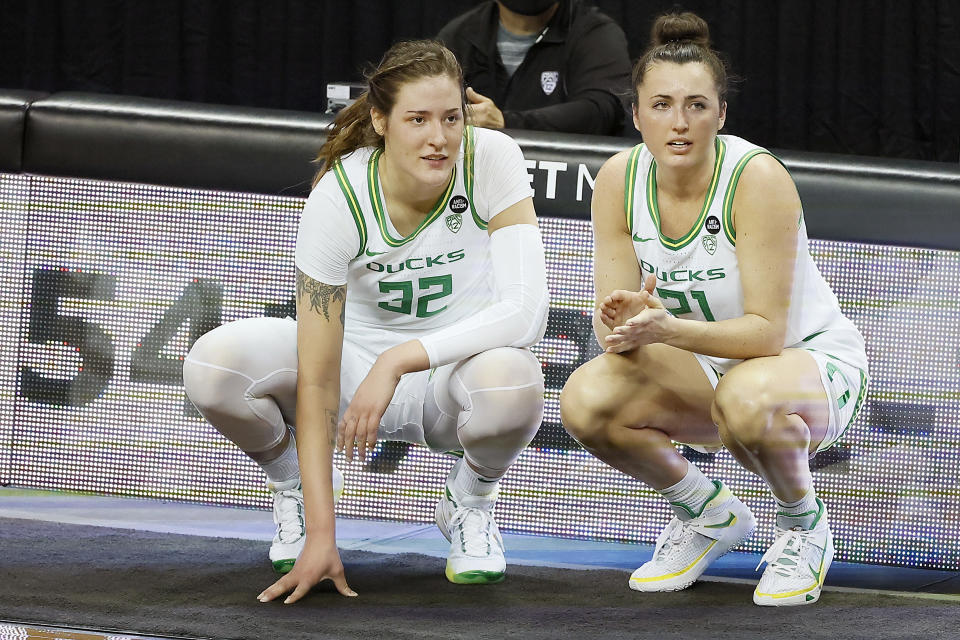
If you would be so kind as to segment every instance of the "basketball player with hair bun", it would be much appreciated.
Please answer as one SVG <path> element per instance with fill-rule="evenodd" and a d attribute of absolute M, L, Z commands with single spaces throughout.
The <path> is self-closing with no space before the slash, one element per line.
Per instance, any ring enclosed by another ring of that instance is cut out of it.
<path fill-rule="evenodd" d="M 712 452 L 725 446 L 739 463 L 765 480 L 777 505 L 775 542 L 762 558 L 767 564 L 752 599 L 757 605 L 805 605 L 817 601 L 835 550 L 826 507 L 814 490 L 808 458 L 836 443 L 855 418 L 867 389 L 867 363 L 862 336 L 847 318 L 810 257 L 800 198 L 788 172 L 770 152 L 736 136 L 718 134 L 726 117 L 727 70 L 710 46 L 708 25 L 693 13 L 661 15 L 653 26 L 651 46 L 633 68 L 634 122 L 645 142 L 608 160 L 597 176 L 592 206 L 595 238 L 596 334 L 605 352 L 572 373 L 561 395 L 561 416 L 566 429 L 594 455 L 659 492 L 670 504 L 675 515 L 657 540 L 653 557 L 633 573 L 628 584 L 637 591 L 668 591 L 689 588 L 712 562 L 752 534 L 756 522 L 751 512 L 720 480 L 711 480 L 677 451 L 676 442 Z"/>

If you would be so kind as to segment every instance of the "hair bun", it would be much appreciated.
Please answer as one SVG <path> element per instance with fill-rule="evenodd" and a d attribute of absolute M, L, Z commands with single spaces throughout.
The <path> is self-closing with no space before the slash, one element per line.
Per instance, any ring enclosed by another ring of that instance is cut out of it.
<path fill-rule="evenodd" d="M 681 13 L 673 13 L 660 16 L 654 23 L 651 33 L 651 40 L 652 46 L 660 46 L 672 42 L 689 42 L 706 47 L 710 47 L 709 27 L 705 20 L 690 11 Z"/>

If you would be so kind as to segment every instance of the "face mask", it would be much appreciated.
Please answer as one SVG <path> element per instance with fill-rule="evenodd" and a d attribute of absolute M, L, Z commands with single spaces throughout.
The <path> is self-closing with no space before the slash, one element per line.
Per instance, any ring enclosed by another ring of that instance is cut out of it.
<path fill-rule="evenodd" d="M 515 13 L 526 16 L 534 16 L 540 14 L 549 9 L 552 5 L 556 4 L 556 0 L 499 0 L 504 7 Z"/>

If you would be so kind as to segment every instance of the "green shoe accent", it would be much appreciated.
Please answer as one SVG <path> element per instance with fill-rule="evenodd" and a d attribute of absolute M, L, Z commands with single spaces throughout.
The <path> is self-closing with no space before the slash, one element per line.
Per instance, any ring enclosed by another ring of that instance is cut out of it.
<path fill-rule="evenodd" d="M 449 486 L 445 485 L 444 489 L 446 498 L 450 502 L 455 512 L 459 506 L 450 490 Z"/>
<path fill-rule="evenodd" d="M 785 513 L 778 508 L 777 513 L 778 525 L 785 529 L 793 529 L 798 527 L 804 530 L 814 530 L 823 516 L 824 510 L 824 503 L 817 497 L 816 499 L 817 509 L 797 514 L 791 514 Z M 804 520 L 812 518 L 808 523 Z"/>
<path fill-rule="evenodd" d="M 714 480 L 710 482 L 714 485 L 714 491 L 701 506 L 700 510 L 695 512 L 686 504 L 679 502 L 670 502 L 671 505 L 682 509 L 689 515 L 691 519 L 699 517 L 706 509 L 710 504 L 716 502 L 718 504 L 728 499 L 732 495 L 720 481 Z"/>
<path fill-rule="evenodd" d="M 807 594 L 806 596 L 806 600 L 807 602 L 811 601 L 815 599 L 813 595 Z"/>
<path fill-rule="evenodd" d="M 817 514 L 811 526 L 811 529 L 815 528 L 823 515 L 825 509 L 824 504 L 818 497 L 815 500 L 818 507 Z"/>
<path fill-rule="evenodd" d="M 717 524 L 711 525 L 705 525 L 704 528 L 726 528 L 732 525 L 736 521 L 736 516 L 732 512 L 728 511 L 728 518 L 725 522 Z"/>
<path fill-rule="evenodd" d="M 295 563 L 295 559 L 285 559 L 283 560 L 279 560 L 272 563 L 274 569 L 276 573 L 281 574 L 285 574 L 289 573 L 292 569 Z"/>
<path fill-rule="evenodd" d="M 505 579 L 505 572 L 487 571 L 477 570 L 464 572 L 457 574 L 452 573 L 448 567 L 445 573 L 448 580 L 453 583 L 458 584 L 493 584 L 501 582 Z"/>

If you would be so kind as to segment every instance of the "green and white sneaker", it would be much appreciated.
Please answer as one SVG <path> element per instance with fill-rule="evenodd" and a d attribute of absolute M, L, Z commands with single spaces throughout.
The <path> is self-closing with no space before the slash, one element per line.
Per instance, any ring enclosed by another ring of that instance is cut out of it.
<path fill-rule="evenodd" d="M 685 505 L 671 504 L 675 512 L 687 519 L 674 516 L 658 537 L 652 559 L 634 571 L 629 580 L 630 589 L 645 592 L 677 591 L 691 586 L 712 562 L 749 537 L 755 528 L 755 519 L 748 507 L 735 496 L 720 481 L 714 481 L 715 493 L 704 505 L 698 514 L 693 514 Z"/>
<path fill-rule="evenodd" d="M 269 552 L 269 557 L 275 571 L 281 574 L 286 574 L 292 569 L 305 544 L 305 534 L 304 503 L 300 477 L 299 476 L 282 483 L 267 481 L 267 487 L 273 494 L 273 520 L 277 527 Z M 335 505 L 343 493 L 344 478 L 340 470 L 333 466 L 333 496 Z"/>
<path fill-rule="evenodd" d="M 504 581 L 506 568 L 502 538 L 493 516 L 497 493 L 487 496 L 458 495 L 453 480 L 463 460 L 459 460 L 452 469 L 445 483 L 444 495 L 438 503 L 435 514 L 437 525 L 450 543 L 445 573 L 449 581 L 458 584 L 489 584 Z"/>
<path fill-rule="evenodd" d="M 760 564 L 768 563 L 754 593 L 753 600 L 755 604 L 763 606 L 795 606 L 815 603 L 819 598 L 826 575 L 834 556 L 834 543 L 827 519 L 827 513 L 823 502 L 817 497 L 818 510 L 799 516 L 777 515 L 776 540 L 762 558 Z M 799 519 L 803 524 L 795 524 Z"/>

